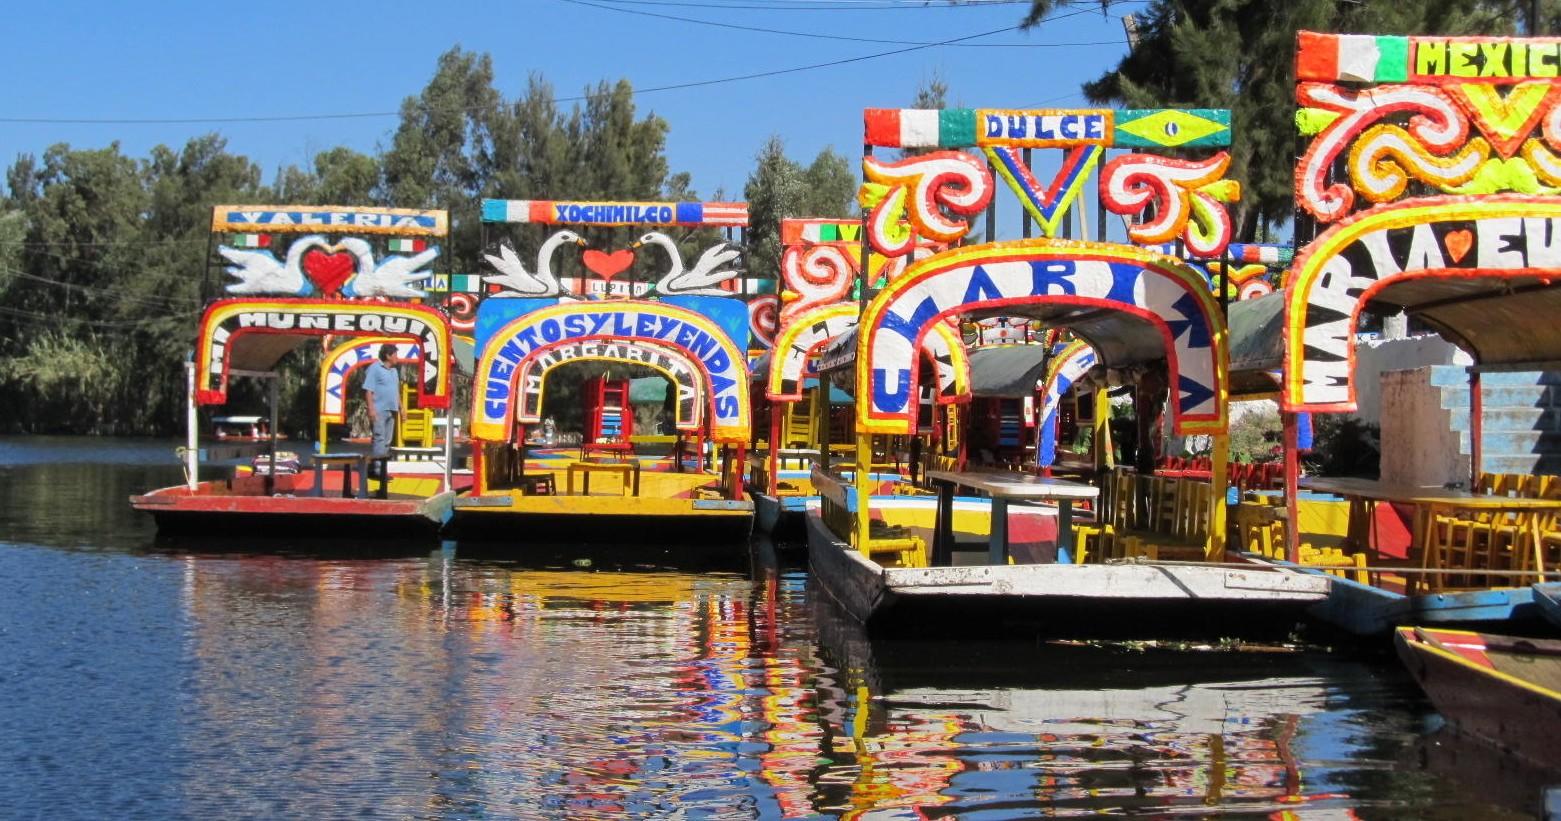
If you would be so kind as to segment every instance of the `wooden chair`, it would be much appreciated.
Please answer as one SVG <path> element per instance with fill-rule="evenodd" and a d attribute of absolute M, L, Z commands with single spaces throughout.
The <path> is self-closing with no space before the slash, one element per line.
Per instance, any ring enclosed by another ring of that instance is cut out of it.
<path fill-rule="evenodd" d="M 1131 472 L 1119 467 L 1106 476 L 1103 482 L 1104 497 L 1096 512 L 1095 522 L 1073 522 L 1075 563 L 1082 564 L 1097 555 L 1100 559 L 1115 558 L 1115 534 L 1126 530 L 1130 519 L 1137 477 Z"/>

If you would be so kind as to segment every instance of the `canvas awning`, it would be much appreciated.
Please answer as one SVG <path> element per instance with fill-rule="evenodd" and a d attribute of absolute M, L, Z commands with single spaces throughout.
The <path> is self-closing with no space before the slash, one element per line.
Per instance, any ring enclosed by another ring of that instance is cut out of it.
<path fill-rule="evenodd" d="M 1043 378 L 1046 361 L 1046 345 L 1005 345 L 977 348 L 970 352 L 970 377 L 972 395 L 978 397 L 1020 398 L 1035 394 L 1039 380 Z"/>
<path fill-rule="evenodd" d="M 1561 358 L 1561 335 L 1555 332 L 1556 317 L 1561 315 L 1561 284 L 1552 284 L 1548 278 L 1534 277 L 1501 278 L 1485 277 L 1423 277 L 1391 282 L 1373 295 L 1368 306 L 1379 312 L 1404 311 L 1416 317 L 1471 354 L 1478 366 L 1514 369 L 1553 367 Z"/>
<path fill-rule="evenodd" d="M 1271 394 L 1278 390 L 1280 371 L 1283 359 L 1284 326 L 1287 291 L 1279 291 L 1260 297 L 1231 303 L 1228 307 L 1230 398 L 1235 399 Z"/>

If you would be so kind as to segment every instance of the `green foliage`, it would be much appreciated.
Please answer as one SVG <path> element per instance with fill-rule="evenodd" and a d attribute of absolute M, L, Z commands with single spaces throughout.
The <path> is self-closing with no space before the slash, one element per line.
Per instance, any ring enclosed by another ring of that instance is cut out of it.
<path fill-rule="evenodd" d="M 1243 198 L 1233 209 L 1238 241 L 1257 241 L 1264 227 L 1282 224 L 1293 215 L 1293 170 L 1297 138 L 1293 122 L 1295 33 L 1298 29 L 1379 34 L 1512 34 L 1528 10 L 1527 0 L 1366 0 L 1357 3 L 1332 0 L 1153 0 L 1145 7 L 1131 6 L 1135 45 L 1116 67 L 1083 87 L 1091 103 L 1136 107 L 1208 107 L 1232 109 L 1233 135 L 1231 177 L 1243 182 Z M 1033 0 L 1026 25 L 1041 23 L 1046 15 L 1062 6 L 1109 8 L 1126 4 L 1121 0 Z M 1561 1 L 1545 0 L 1541 16 L 1552 21 L 1561 9 Z"/>
<path fill-rule="evenodd" d="M 1278 461 L 1282 459 L 1282 422 L 1277 408 L 1271 408 L 1245 413 L 1231 422 L 1229 430 L 1229 456 L 1233 461 L 1255 463 Z"/>
<path fill-rule="evenodd" d="M 777 135 L 772 135 L 756 155 L 756 168 L 750 175 L 744 188 L 744 198 L 748 202 L 750 226 L 746 233 L 745 264 L 754 277 L 778 278 L 781 257 L 780 222 L 783 218 L 823 217 L 849 217 L 853 215 L 855 193 L 857 185 L 856 175 L 849 162 L 830 147 L 824 148 L 806 168 L 786 156 L 784 141 Z"/>
<path fill-rule="evenodd" d="M 1311 414 L 1313 429 L 1313 449 L 1303 457 L 1308 472 L 1330 476 L 1358 476 L 1375 478 L 1380 472 L 1380 428 L 1364 423 L 1355 417 L 1338 414 Z"/>
<path fill-rule="evenodd" d="M 194 137 L 178 148 L 159 145 L 140 158 L 125 155 L 117 143 L 91 150 L 56 144 L 38 155 L 22 154 L 6 171 L 7 192 L 0 200 L 0 431 L 169 433 L 184 426 L 185 370 L 203 299 L 219 295 L 225 277 L 207 259 L 211 206 L 224 203 L 269 202 L 449 209 L 453 230 L 438 267 L 458 273 L 478 271 L 482 230 L 478 215 L 480 198 L 697 199 L 686 174 L 670 174 L 664 154 L 668 124 L 658 116 L 638 116 L 627 80 L 588 87 L 586 102 L 561 111 L 549 83 L 533 74 L 517 100 L 496 91 L 489 57 L 455 48 L 442 55 L 427 86 L 403 102 L 400 121 L 382 152 L 370 155 L 341 146 L 322 151 L 307 165 L 279 168 L 271 185 L 251 160 L 229 151 L 225 139 L 215 133 Z M 280 365 L 281 428 L 288 433 L 313 432 L 317 402 L 319 345 L 305 345 Z M 839 195 L 843 177 L 855 178 L 842 158 L 822 155 L 805 174 L 810 186 Z M 231 382 L 229 408 L 258 412 L 266 406 L 266 387 L 240 378 Z M 534 253 L 546 229 L 526 226 L 515 238 L 522 253 Z M 635 233 L 623 228 L 590 238 L 605 247 L 624 247 Z M 685 254 L 714 242 L 716 231 L 684 233 Z M 470 383 L 457 375 L 455 408 L 469 407 Z"/>

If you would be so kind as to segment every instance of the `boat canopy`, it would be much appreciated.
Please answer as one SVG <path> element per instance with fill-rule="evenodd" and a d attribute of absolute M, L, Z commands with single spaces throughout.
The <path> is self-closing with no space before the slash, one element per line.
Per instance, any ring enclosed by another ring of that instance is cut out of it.
<path fill-rule="evenodd" d="M 1263 296 L 1234 302 L 1228 306 L 1230 395 L 1231 399 L 1270 397 L 1278 390 L 1282 364 L 1286 292 L 1278 291 Z"/>
<path fill-rule="evenodd" d="M 978 397 L 1021 398 L 1035 395 L 1039 381 L 1043 378 L 1047 357 L 1047 345 L 1004 345 L 978 348 L 970 352 L 971 382 L 972 395 Z"/>

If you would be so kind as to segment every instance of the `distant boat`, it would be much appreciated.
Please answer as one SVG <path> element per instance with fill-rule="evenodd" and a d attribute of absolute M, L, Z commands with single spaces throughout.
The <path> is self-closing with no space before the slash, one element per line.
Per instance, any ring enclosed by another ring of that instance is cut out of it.
<path fill-rule="evenodd" d="M 1481 739 L 1513 755 L 1539 765 L 1552 768 L 1561 764 L 1561 641 L 1419 627 L 1401 627 L 1396 632 L 1397 651 L 1410 672 L 1445 719 L 1463 733 Z"/>

